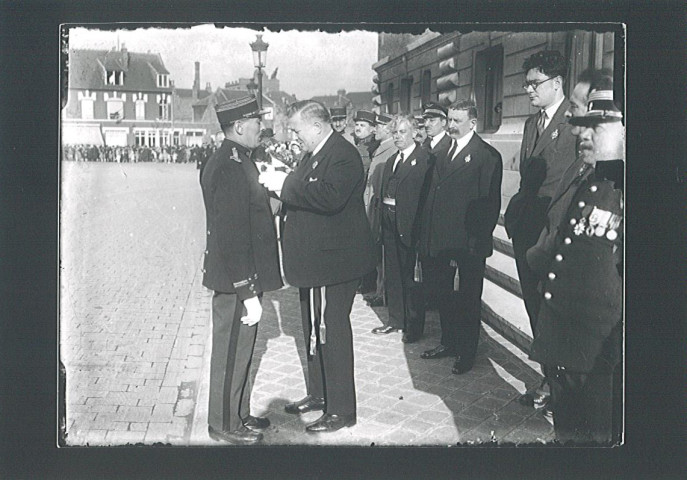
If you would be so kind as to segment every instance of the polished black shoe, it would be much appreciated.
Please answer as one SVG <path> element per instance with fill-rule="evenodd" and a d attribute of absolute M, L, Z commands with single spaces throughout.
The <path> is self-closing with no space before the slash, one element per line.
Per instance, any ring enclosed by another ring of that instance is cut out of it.
<path fill-rule="evenodd" d="M 465 373 L 472 369 L 473 363 L 465 361 L 459 356 L 457 356 L 452 369 L 452 373 L 458 375 Z"/>
<path fill-rule="evenodd" d="M 356 424 L 356 417 L 354 414 L 348 415 L 338 415 L 325 413 L 316 421 L 306 426 L 306 432 L 312 433 L 325 432 L 331 432 L 339 430 L 342 428 L 352 426 Z"/>
<path fill-rule="evenodd" d="M 213 440 L 226 442 L 235 445 L 252 445 L 258 443 L 263 439 L 263 435 L 261 433 L 255 432 L 243 426 L 236 430 L 232 431 L 216 430 L 208 425 L 208 434 Z"/>
<path fill-rule="evenodd" d="M 372 333 L 375 334 L 387 334 L 395 332 L 401 331 L 401 329 L 394 327 L 390 325 L 382 325 L 382 326 L 372 329 Z"/>
<path fill-rule="evenodd" d="M 270 420 L 265 417 L 257 417 L 250 415 L 247 418 L 243 419 L 243 425 L 251 429 L 256 429 L 261 430 L 266 428 L 270 426 Z"/>
<path fill-rule="evenodd" d="M 301 400 L 297 402 L 290 403 L 285 406 L 285 412 L 292 414 L 301 414 L 317 410 L 324 410 L 326 404 L 325 403 L 324 399 L 320 398 L 312 397 L 308 395 Z"/>
<path fill-rule="evenodd" d="M 440 345 L 432 349 L 424 352 L 419 356 L 423 359 L 434 359 L 452 356 L 456 355 L 454 351 L 442 345 Z"/>
<path fill-rule="evenodd" d="M 420 335 L 416 334 L 412 334 L 407 332 L 403 334 L 402 341 L 404 343 L 413 343 L 417 342 L 420 338 Z"/>

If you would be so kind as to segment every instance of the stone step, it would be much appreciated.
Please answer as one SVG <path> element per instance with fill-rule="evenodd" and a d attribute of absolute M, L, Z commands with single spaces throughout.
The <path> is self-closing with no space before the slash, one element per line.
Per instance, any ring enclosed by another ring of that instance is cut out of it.
<path fill-rule="evenodd" d="M 528 316 L 522 299 L 488 279 L 485 278 L 482 299 L 482 317 L 483 321 L 523 351 L 528 353 L 532 338 L 532 334 Z"/>
<path fill-rule="evenodd" d="M 505 229 L 506 228 L 500 225 L 497 225 L 494 230 L 493 235 L 493 239 L 494 249 L 511 257 L 514 257 L 514 253 L 513 249 L 512 242 L 508 237 Z"/>
<path fill-rule="evenodd" d="M 485 277 L 516 296 L 521 297 L 522 293 L 518 277 L 516 263 L 513 257 L 495 250 L 492 255 L 486 259 Z"/>

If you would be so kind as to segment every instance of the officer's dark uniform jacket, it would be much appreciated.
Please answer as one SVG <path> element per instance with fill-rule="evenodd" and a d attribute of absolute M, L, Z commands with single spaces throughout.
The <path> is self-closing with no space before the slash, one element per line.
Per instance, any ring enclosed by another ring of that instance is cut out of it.
<path fill-rule="evenodd" d="M 365 180 L 361 158 L 356 148 L 335 131 L 331 135 L 315 156 L 306 155 L 301 161 L 297 169 L 286 178 L 280 196 L 286 208 L 286 217 L 283 236 L 284 271 L 287 282 L 296 287 L 307 288 L 338 284 L 359 278 L 373 270 L 376 265 L 372 236 L 363 203 L 363 192 Z"/>
<path fill-rule="evenodd" d="M 537 330 L 529 355 L 532 359 L 543 364 L 562 367 L 573 372 L 610 372 L 618 360 L 619 352 L 611 337 L 620 333 L 618 328 L 622 313 L 622 278 L 617 267 L 618 252 L 622 244 L 622 167 L 618 176 L 618 161 L 597 163 L 597 171 L 588 167 L 572 185 L 575 193 L 568 198 L 568 206 L 558 225 L 549 225 L 546 231 L 553 232 L 551 241 L 541 242 L 528 251 L 527 258 L 531 268 L 543 276 L 542 290 L 543 298 L 538 319 Z"/>
<path fill-rule="evenodd" d="M 203 285 L 212 290 L 225 293 L 236 293 L 241 301 L 253 297 L 260 293 L 279 289 L 282 285 L 279 267 L 276 232 L 267 192 L 258 182 L 258 171 L 255 165 L 249 158 L 249 151 L 244 147 L 229 140 L 224 140 L 221 146 L 204 167 L 201 178 L 201 183 L 206 211 L 207 239 L 207 249 L 205 253 Z"/>
<path fill-rule="evenodd" d="M 377 208 L 384 208 L 383 202 L 385 198 L 395 199 L 395 214 L 396 228 L 401 242 L 408 247 L 415 247 L 417 238 L 417 220 L 419 216 L 418 209 L 421 193 L 430 161 L 430 153 L 416 145 L 412 153 L 397 168 L 393 173 L 393 166 L 397 158 L 397 154 L 392 155 L 386 162 L 382 178 L 381 201 L 377 204 Z"/>

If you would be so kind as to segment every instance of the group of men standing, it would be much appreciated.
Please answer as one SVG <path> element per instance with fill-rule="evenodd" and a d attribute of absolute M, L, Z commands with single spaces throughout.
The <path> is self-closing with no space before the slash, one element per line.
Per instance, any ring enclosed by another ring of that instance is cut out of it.
<path fill-rule="evenodd" d="M 354 137 L 347 138 L 345 109 L 327 109 L 316 101 L 298 101 L 287 110 L 289 128 L 300 141 L 305 154 L 293 171 L 258 171 L 249 155 L 259 142 L 261 112 L 252 96 L 217 105 L 216 111 L 226 139 L 207 164 L 201 176 L 208 225 L 204 285 L 214 291 L 209 433 L 212 438 L 236 444 L 258 443 L 270 420 L 249 415 L 249 371 L 263 294 L 283 286 L 270 198 L 281 201 L 283 266 L 285 281 L 299 290 L 307 364 L 307 396 L 284 407 L 291 415 L 322 410 L 322 417 L 305 427 L 307 432 L 329 432 L 353 425 L 357 422 L 350 313 L 356 291 L 364 290 L 369 304 L 388 303 L 388 321 L 372 331 L 380 336 L 403 330 L 402 342 L 414 343 L 423 336 L 427 293 L 437 300 L 442 333 L 439 345 L 422 353 L 424 360 L 454 356 L 453 374 L 463 374 L 473 367 L 477 351 L 485 261 L 493 253 L 493 233 L 501 209 L 502 156 L 476 133 L 478 112 L 474 101 L 458 100 L 447 107 L 436 103 L 425 104 L 422 117 L 427 139 L 419 144 L 417 117 L 356 111 Z M 598 73 L 585 92 L 576 88 L 572 104 L 563 96 L 565 62 L 557 52 L 542 51 L 525 62 L 525 89 L 540 112 L 526 121 L 521 157 L 522 185 L 506 211 L 506 225 L 513 242 L 524 298 L 535 336 L 531 357 L 544 365 L 545 383 L 523 394 L 522 403 L 542 404 L 550 389 L 558 437 L 578 439 L 583 425 L 593 428 L 578 404 L 606 409 L 606 390 L 614 372 L 613 347 L 607 340 L 620 324 L 617 276 L 602 270 L 616 260 L 622 214 L 617 185 L 592 172 L 596 143 L 582 135 L 593 136 L 597 124 L 609 124 L 618 118 L 606 103 L 597 117 L 583 116 L 586 128 L 569 125 L 565 112 L 585 115 L 588 92 L 613 90 L 596 80 L 609 77 Z M 590 269 L 607 281 L 579 314 L 575 296 L 558 289 L 576 287 L 580 272 L 563 273 L 565 265 L 596 261 Z M 588 381 L 588 372 L 603 368 L 603 380 Z M 598 248 L 588 259 L 574 247 Z M 584 370 L 576 369 L 575 353 L 585 356 Z M 583 321 L 587 334 L 581 341 L 574 330 Z M 599 340 L 608 356 L 598 368 Z M 575 207 L 576 222 L 565 223 Z M 595 426 L 604 423 L 598 415 L 591 420 Z M 568 323 L 561 333 L 561 317 Z"/>

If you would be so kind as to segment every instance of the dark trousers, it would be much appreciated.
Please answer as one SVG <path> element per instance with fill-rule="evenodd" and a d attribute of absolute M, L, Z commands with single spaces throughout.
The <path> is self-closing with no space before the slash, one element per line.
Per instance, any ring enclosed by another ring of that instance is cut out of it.
<path fill-rule="evenodd" d="M 250 415 L 250 396 L 252 387 L 249 372 L 257 331 L 257 325 L 249 326 L 243 324 L 240 320 L 245 311 L 243 304 L 234 294 L 215 292 L 212 302 L 212 342 L 209 401 L 208 424 L 216 430 L 233 431 L 242 426 L 242 419 Z"/>
<path fill-rule="evenodd" d="M 579 442 L 594 442 L 607 443 L 611 441 L 613 421 L 613 373 L 574 373 L 552 367 L 548 367 L 548 379 L 551 389 L 555 433 L 558 440 L 562 442 L 572 441 Z"/>
<path fill-rule="evenodd" d="M 435 278 L 426 283 L 431 288 L 436 289 L 442 334 L 440 343 L 447 348 L 455 351 L 467 365 L 471 365 L 474 361 L 476 355 L 479 337 L 481 317 L 481 303 L 485 266 L 485 259 L 465 252 L 461 254 L 456 259 L 458 264 L 460 283 L 458 292 L 454 291 L 454 284 L 455 268 L 450 266 L 450 260 L 446 258 L 431 258 L 423 259 L 423 263 L 427 263 L 430 271 Z"/>
<path fill-rule="evenodd" d="M 356 415 L 356 407 L 352 332 L 350 321 L 350 314 L 359 280 L 355 279 L 344 283 L 317 288 L 300 288 L 299 292 L 307 361 L 307 393 L 312 396 L 326 399 L 326 413 L 340 415 Z M 316 321 L 317 346 L 314 355 L 310 355 L 311 329 L 311 303 Z M 320 337 L 322 317 L 325 324 L 325 334 L 324 343 Z M 324 292 L 324 302 L 321 296 Z"/>
<path fill-rule="evenodd" d="M 384 247 L 385 285 L 387 295 L 389 318 L 389 325 L 395 328 L 404 329 L 409 334 L 421 336 L 423 332 L 425 320 L 424 299 L 422 285 L 414 282 L 415 250 L 403 244 L 400 239 L 397 229 L 393 209 L 385 205 L 382 217 L 382 235 Z"/>

